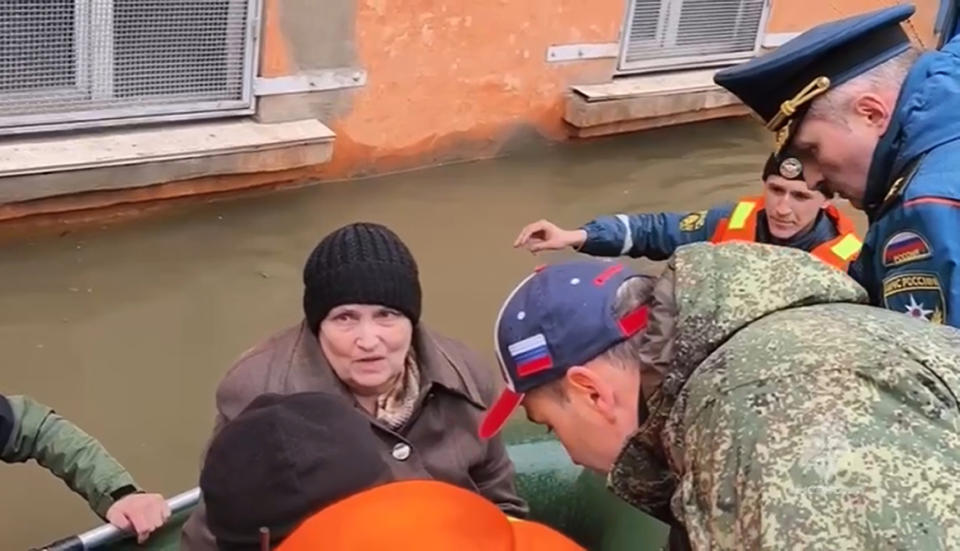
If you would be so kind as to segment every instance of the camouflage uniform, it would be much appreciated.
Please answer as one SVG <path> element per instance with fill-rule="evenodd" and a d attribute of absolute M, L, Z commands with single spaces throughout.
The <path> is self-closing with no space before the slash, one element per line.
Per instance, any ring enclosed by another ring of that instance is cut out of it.
<path fill-rule="evenodd" d="M 673 316 L 670 338 L 650 346 L 669 344 L 669 362 L 662 362 L 654 379 L 663 380 L 645 402 L 650 414 L 622 451 L 607 481 L 613 491 L 637 507 L 660 516 L 667 507 L 686 529 L 693 549 L 960 549 L 960 412 L 956 398 L 960 388 L 960 331 L 865 305 L 867 293 L 850 278 L 798 250 L 757 244 L 731 243 L 722 245 L 696 244 L 680 248 L 656 287 L 653 317 Z"/>

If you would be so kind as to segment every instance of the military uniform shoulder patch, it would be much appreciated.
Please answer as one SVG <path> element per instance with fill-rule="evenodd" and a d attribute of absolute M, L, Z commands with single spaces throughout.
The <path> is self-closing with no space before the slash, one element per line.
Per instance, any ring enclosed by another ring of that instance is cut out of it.
<path fill-rule="evenodd" d="M 927 240 L 917 232 L 909 231 L 903 231 L 895 234 L 888 239 L 883 247 L 882 258 L 883 266 L 888 267 L 892 267 L 902 265 L 911 262 L 932 257 L 933 252 Z"/>
<path fill-rule="evenodd" d="M 883 280 L 883 296 L 884 308 L 903 313 L 915 318 L 940 323 L 946 318 L 946 305 L 942 288 L 939 278 L 936 274 L 927 272 L 910 272 L 893 275 Z"/>
<path fill-rule="evenodd" d="M 681 219 L 679 223 L 679 228 L 681 231 L 688 232 L 696 231 L 700 229 L 704 226 L 706 220 L 707 210 L 699 211 L 690 213 Z"/>

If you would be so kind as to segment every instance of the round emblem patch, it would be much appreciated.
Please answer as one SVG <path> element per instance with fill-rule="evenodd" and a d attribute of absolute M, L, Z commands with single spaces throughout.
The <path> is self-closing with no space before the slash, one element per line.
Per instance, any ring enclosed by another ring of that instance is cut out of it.
<path fill-rule="evenodd" d="M 788 179 L 796 179 L 803 172 L 803 165 L 799 160 L 793 157 L 788 157 L 781 162 L 779 168 L 780 175 Z"/>
<path fill-rule="evenodd" d="M 679 229 L 684 232 L 692 232 L 698 230 L 703 227 L 705 222 L 707 211 L 704 210 L 690 213 L 680 220 L 679 225 Z"/>

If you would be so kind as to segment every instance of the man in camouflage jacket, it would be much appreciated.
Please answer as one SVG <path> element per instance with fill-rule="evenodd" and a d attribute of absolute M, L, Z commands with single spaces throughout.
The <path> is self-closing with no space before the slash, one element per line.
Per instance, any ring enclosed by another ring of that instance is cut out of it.
<path fill-rule="evenodd" d="M 960 549 L 960 332 L 866 305 L 867 293 L 850 278 L 798 250 L 756 244 L 690 245 L 680 248 L 661 277 L 649 278 L 609 264 L 565 263 L 544 269 L 521 283 L 504 306 L 497 327 L 498 352 L 510 389 L 491 411 L 486 433 L 492 432 L 510 404 L 523 404 L 529 419 L 552 428 L 575 462 L 608 474 L 608 487 L 629 503 L 674 525 L 673 543 L 700 550 L 753 549 Z"/>

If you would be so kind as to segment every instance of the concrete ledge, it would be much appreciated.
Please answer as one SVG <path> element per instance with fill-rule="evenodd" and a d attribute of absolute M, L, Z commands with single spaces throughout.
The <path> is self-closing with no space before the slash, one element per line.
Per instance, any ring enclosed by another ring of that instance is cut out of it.
<path fill-rule="evenodd" d="M 638 131 L 716 119 L 744 116 L 749 115 L 749 110 L 741 105 L 727 106 L 656 117 L 651 117 L 619 121 L 585 128 L 574 128 L 571 133 L 574 137 L 586 138 Z"/>
<path fill-rule="evenodd" d="M 749 111 L 736 97 L 713 83 L 714 70 L 697 70 L 619 79 L 605 84 L 573 87 L 573 92 L 567 99 L 564 119 L 572 128 L 572 135 L 579 137 L 588 137 L 619 133 L 712 119 L 747 115 Z"/>
<path fill-rule="evenodd" d="M 12 139 L 0 143 L 0 203 L 9 203 L 83 192 L 140 187 L 206 176 L 274 171 L 320 164 L 330 160 L 335 133 L 315 119 L 276 124 L 260 124 L 247 119 L 193 124 L 182 124 L 118 131 L 103 131 L 25 139 Z"/>

